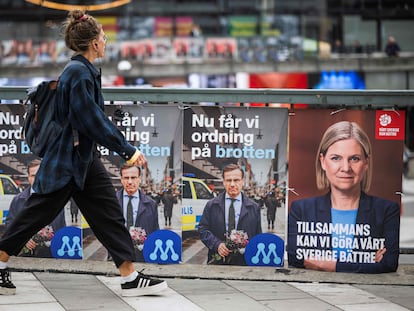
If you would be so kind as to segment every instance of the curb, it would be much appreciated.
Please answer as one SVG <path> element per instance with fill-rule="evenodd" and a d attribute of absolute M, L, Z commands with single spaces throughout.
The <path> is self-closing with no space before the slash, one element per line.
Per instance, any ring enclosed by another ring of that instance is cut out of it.
<path fill-rule="evenodd" d="M 301 282 L 308 283 L 312 282 L 327 283 L 378 285 L 414 285 L 414 265 L 408 264 L 400 265 L 397 271 L 393 273 L 375 274 L 333 273 L 294 268 L 287 268 L 240 266 L 228 266 L 183 264 L 161 265 L 145 263 L 135 264 L 138 271 L 144 271 L 145 274 L 162 278 L 208 279 L 223 280 L 277 281 L 288 282 Z M 113 262 L 107 261 L 79 260 L 61 259 L 39 258 L 12 257 L 9 263 L 9 269 L 16 271 L 39 272 L 52 272 L 82 274 L 88 274 L 112 276 L 118 276 L 118 270 Z"/>

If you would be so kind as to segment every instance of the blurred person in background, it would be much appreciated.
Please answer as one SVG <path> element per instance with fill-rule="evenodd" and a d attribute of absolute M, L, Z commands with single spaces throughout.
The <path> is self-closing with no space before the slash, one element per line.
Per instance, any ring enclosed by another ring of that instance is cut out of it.
<path fill-rule="evenodd" d="M 390 57 L 398 57 L 401 50 L 399 44 L 398 44 L 393 36 L 388 37 L 388 41 L 385 47 L 385 53 Z"/>

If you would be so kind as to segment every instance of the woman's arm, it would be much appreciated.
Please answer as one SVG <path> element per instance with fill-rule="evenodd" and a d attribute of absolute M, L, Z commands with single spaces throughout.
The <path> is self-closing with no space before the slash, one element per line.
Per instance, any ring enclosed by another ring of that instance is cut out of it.
<path fill-rule="evenodd" d="M 372 273 L 383 273 L 394 272 L 398 269 L 399 249 L 400 212 L 398 204 L 393 202 L 375 198 L 373 198 L 372 206 L 375 212 L 375 224 L 370 224 L 373 238 L 385 238 L 385 247 L 376 251 L 375 257 L 376 263 L 344 263 L 338 262 L 336 271 L 341 272 Z"/>
<path fill-rule="evenodd" d="M 305 268 L 304 264 L 304 260 L 302 258 L 298 258 L 297 253 L 297 241 L 296 241 L 298 233 L 297 228 L 297 222 L 301 220 L 302 218 L 300 207 L 296 202 L 292 202 L 291 208 L 288 217 L 288 239 L 287 243 L 288 261 L 289 265 L 300 268 Z"/>

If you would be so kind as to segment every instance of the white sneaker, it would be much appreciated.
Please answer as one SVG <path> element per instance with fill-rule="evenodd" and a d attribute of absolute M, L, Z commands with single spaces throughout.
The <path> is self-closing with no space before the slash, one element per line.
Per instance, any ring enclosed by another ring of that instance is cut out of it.
<path fill-rule="evenodd" d="M 121 285 L 122 293 L 120 294 L 124 297 L 129 297 L 149 295 L 153 295 L 159 293 L 159 292 L 168 288 L 167 282 L 156 278 L 152 278 L 143 274 L 138 271 L 138 275 L 135 280 L 122 284 Z"/>

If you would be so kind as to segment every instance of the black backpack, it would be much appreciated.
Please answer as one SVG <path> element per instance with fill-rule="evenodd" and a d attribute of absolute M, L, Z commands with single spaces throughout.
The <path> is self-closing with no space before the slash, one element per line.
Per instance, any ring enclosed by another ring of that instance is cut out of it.
<path fill-rule="evenodd" d="M 28 90 L 27 98 L 24 104 L 27 106 L 22 129 L 25 140 L 33 154 L 40 157 L 43 157 L 46 150 L 53 142 L 62 129 L 62 127 L 55 122 L 55 116 L 57 80 L 51 80 L 49 81 L 43 81 L 35 87 Z"/>
<path fill-rule="evenodd" d="M 42 158 L 49 146 L 53 144 L 63 128 L 60 124 L 57 124 L 55 120 L 56 108 L 56 97 L 58 80 L 51 80 L 47 81 L 43 81 L 36 86 L 28 90 L 27 98 L 24 105 L 28 107 L 24 116 L 22 130 L 24 138 L 32 153 L 37 156 Z M 74 140 L 74 145 L 78 145 L 78 134 L 76 130 L 73 130 Z M 74 63 L 82 63 L 76 60 L 71 60 L 64 69 Z"/>

